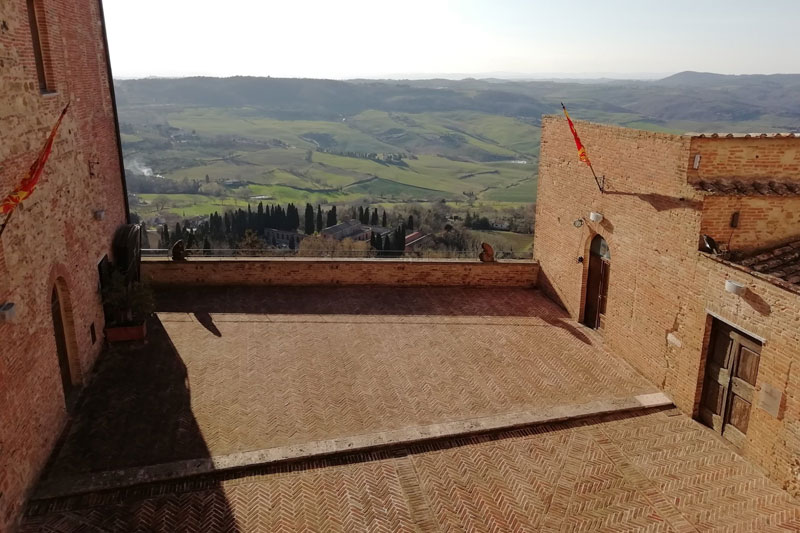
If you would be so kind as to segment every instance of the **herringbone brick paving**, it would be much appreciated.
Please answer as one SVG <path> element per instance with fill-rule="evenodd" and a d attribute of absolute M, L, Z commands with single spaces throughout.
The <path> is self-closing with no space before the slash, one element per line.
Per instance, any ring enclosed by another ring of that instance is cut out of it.
<path fill-rule="evenodd" d="M 708 430 L 672 408 L 637 414 L 605 416 L 488 435 L 423 443 L 398 450 L 252 469 L 238 473 L 220 473 L 189 482 L 175 482 L 37 503 L 30 510 L 22 532 L 133 531 L 161 532 L 226 531 L 256 532 L 465 531 L 476 532 L 535 531 L 720 531 L 787 532 L 800 530 L 800 505 Z"/>
<path fill-rule="evenodd" d="M 159 321 L 152 324 L 148 345 L 119 349 L 103 358 L 70 432 L 48 475 L 55 476 L 212 456 L 528 410 L 549 406 L 625 397 L 657 390 L 622 361 L 603 350 L 591 332 L 569 320 L 562 310 L 535 290 L 434 288 L 226 288 L 171 291 L 159 293 Z"/>

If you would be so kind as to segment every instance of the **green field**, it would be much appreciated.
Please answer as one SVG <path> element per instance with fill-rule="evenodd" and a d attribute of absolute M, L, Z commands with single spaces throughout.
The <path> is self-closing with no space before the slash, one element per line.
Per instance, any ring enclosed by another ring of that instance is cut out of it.
<path fill-rule="evenodd" d="M 123 134 L 124 150 L 130 173 L 132 161 L 167 179 L 182 183 L 218 184 L 224 188 L 215 195 L 164 193 L 169 201 L 163 211 L 186 216 L 205 214 L 247 203 L 249 194 L 253 204 L 261 200 L 272 203 L 352 204 L 448 202 L 525 204 L 534 202 L 540 128 L 517 119 L 474 112 L 396 113 L 369 110 L 339 121 L 282 120 L 260 116 L 256 110 L 245 108 L 181 108 L 164 112 L 156 122 L 150 109 L 124 109 L 123 115 L 128 133 Z M 152 202 L 157 193 L 141 193 L 143 204 L 131 208 L 146 218 L 159 214 Z"/>
<path fill-rule="evenodd" d="M 497 251 L 530 252 L 533 248 L 533 234 L 524 234 L 507 231 L 485 230 L 468 230 L 468 233 L 477 240 L 481 242 L 487 242 Z"/>

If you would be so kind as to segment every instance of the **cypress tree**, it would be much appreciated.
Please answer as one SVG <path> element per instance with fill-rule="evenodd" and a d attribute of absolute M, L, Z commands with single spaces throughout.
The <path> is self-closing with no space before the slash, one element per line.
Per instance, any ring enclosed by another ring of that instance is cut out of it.
<path fill-rule="evenodd" d="M 289 204 L 290 211 L 289 222 L 289 230 L 296 231 L 298 230 L 300 226 L 299 211 L 294 204 Z"/>
<path fill-rule="evenodd" d="M 323 228 L 323 218 L 321 208 L 321 207 L 318 203 L 318 207 L 316 219 L 316 228 L 317 232 L 321 232 Z"/>
<path fill-rule="evenodd" d="M 409 215 L 407 225 L 409 231 L 413 232 L 414 230 L 414 222 L 413 215 Z"/>
<path fill-rule="evenodd" d="M 366 223 L 364 219 L 364 210 L 362 206 L 359 206 L 358 209 L 358 218 L 359 222 L 364 223 Z"/>
<path fill-rule="evenodd" d="M 378 211 L 376 207 L 373 212 L 370 220 L 370 224 L 374 226 L 378 226 Z"/>
<path fill-rule="evenodd" d="M 382 225 L 383 227 L 387 227 L 388 226 L 387 221 L 387 214 L 385 210 L 383 211 L 382 220 Z"/>
<path fill-rule="evenodd" d="M 305 213 L 305 219 L 304 230 L 305 234 L 310 235 L 314 233 L 314 212 L 313 208 L 311 204 L 307 203 Z"/>

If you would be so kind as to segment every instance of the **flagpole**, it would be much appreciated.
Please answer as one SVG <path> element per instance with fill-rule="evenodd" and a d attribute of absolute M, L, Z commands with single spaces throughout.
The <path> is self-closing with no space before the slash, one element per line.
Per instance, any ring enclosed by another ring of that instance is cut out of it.
<path fill-rule="evenodd" d="M 598 188 L 602 195 L 604 192 L 604 176 L 602 176 L 603 180 L 603 185 L 601 185 L 600 180 L 596 174 L 590 162 L 589 167 L 597 184 Z"/>
<path fill-rule="evenodd" d="M 575 140 L 576 145 L 578 149 L 581 161 L 585 162 L 589 166 L 599 190 L 603 195 L 604 189 L 604 176 L 602 176 L 603 184 L 601 185 L 600 179 L 596 174 L 590 160 L 586 154 L 581 142 L 566 109 L 565 105 L 561 101 L 561 106 Z"/>
<path fill-rule="evenodd" d="M 1 237 L 10 219 L 14 212 L 14 210 L 12 210 L 8 215 L 3 223 L 0 227 L 0 237 Z"/>

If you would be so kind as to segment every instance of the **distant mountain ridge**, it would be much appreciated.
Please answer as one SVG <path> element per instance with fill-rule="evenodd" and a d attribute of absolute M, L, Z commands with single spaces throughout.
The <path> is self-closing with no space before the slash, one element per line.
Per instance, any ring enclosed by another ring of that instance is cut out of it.
<path fill-rule="evenodd" d="M 800 74 L 775 74 L 765 75 L 759 74 L 749 75 L 730 75 L 692 71 L 684 71 L 653 82 L 659 85 L 694 87 L 721 88 L 732 86 L 757 86 L 766 83 L 772 83 L 791 86 L 800 86 Z"/>
<path fill-rule="evenodd" d="M 493 114 L 537 118 L 549 108 L 533 97 L 509 92 L 497 91 L 492 87 L 470 94 L 449 89 L 420 87 L 399 83 L 394 84 L 368 81 L 358 83 L 330 80 L 281 78 L 233 77 L 229 78 L 195 78 L 120 80 L 115 81 L 119 106 L 165 104 L 216 107 L 232 107 L 255 106 L 278 118 L 297 119 L 335 119 L 356 114 L 367 109 L 413 113 L 432 111 L 470 110 Z"/>
<path fill-rule="evenodd" d="M 727 75 L 686 71 L 656 81 L 626 80 L 600 80 L 596 82 L 481 80 L 477 79 L 385 80 L 359 80 L 343 81 L 312 79 L 241 77 L 221 78 L 165 78 L 115 81 L 119 107 L 163 105 L 230 108 L 251 107 L 268 116 L 284 119 L 337 120 L 371 109 L 390 112 L 413 113 L 452 111 L 469 111 L 514 117 L 536 124 L 542 114 L 560 112 L 559 102 L 564 101 L 589 119 L 622 123 L 622 115 L 634 114 L 629 120 L 634 124 L 639 122 L 693 128 L 695 123 L 751 123 L 741 128 L 800 131 L 800 74 L 750 75 Z"/>

